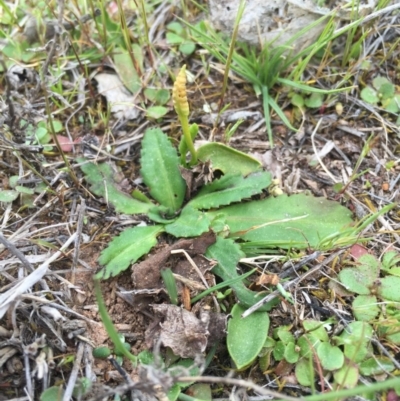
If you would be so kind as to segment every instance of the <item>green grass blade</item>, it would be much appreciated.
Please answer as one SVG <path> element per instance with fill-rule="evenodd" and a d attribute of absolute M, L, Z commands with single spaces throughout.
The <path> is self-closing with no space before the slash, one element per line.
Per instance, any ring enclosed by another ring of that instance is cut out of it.
<path fill-rule="evenodd" d="M 114 345 L 116 350 L 117 350 L 129 359 L 132 363 L 136 365 L 137 361 L 137 357 L 132 354 L 124 347 L 116 329 L 115 328 L 109 315 L 106 308 L 102 295 L 99 282 L 100 281 L 96 280 L 94 282 L 95 289 L 95 293 L 100 315 L 103 322 L 105 328 L 110 338 Z"/>

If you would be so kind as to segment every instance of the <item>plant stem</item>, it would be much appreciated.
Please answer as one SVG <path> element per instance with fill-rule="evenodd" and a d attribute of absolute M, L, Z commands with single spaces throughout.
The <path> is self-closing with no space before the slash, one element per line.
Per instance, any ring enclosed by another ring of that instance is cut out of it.
<path fill-rule="evenodd" d="M 181 122 L 184 138 L 184 139 L 189 150 L 191 154 L 191 160 L 189 164 L 189 165 L 194 166 L 197 162 L 197 155 L 190 132 L 188 117 L 182 113 L 182 114 L 178 112 L 179 117 Z"/>

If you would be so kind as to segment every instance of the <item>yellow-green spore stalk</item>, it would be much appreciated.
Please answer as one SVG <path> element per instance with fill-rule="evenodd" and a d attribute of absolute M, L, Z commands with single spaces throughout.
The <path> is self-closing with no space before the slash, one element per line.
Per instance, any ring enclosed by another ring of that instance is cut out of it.
<path fill-rule="evenodd" d="M 197 163 L 197 157 L 195 149 L 193 143 L 192 136 L 190 130 L 188 117 L 190 112 L 187 98 L 186 87 L 186 66 L 184 64 L 176 78 L 173 89 L 172 94 L 173 101 L 175 110 L 178 115 L 182 128 L 184 141 L 186 146 L 182 148 L 187 149 L 191 152 L 191 158 L 190 165 L 193 165 Z M 185 154 L 181 154 L 181 158 L 185 161 Z"/>

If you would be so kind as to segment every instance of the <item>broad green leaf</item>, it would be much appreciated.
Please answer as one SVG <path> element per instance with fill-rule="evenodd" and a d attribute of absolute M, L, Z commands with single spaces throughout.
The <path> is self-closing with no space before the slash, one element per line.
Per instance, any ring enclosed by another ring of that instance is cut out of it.
<path fill-rule="evenodd" d="M 207 249 L 206 256 L 217 261 L 218 263 L 212 270 L 212 272 L 224 280 L 230 280 L 238 277 L 237 267 L 239 260 L 245 256 L 238 244 L 234 243 L 233 240 L 217 237 L 217 241 Z M 266 294 L 258 293 L 252 291 L 247 288 L 243 282 L 237 282 L 231 285 L 238 299 L 243 306 L 248 307 L 252 306 L 266 296 Z M 268 311 L 278 302 L 278 298 L 275 299 L 262 306 L 258 311 Z"/>
<path fill-rule="evenodd" d="M 169 109 L 167 107 L 161 106 L 152 106 L 146 109 L 146 115 L 151 118 L 158 119 L 164 116 L 168 113 Z"/>
<path fill-rule="evenodd" d="M 210 222 L 205 214 L 195 209 L 189 204 L 182 211 L 180 216 L 172 223 L 165 226 L 165 231 L 170 234 L 178 238 L 181 237 L 191 237 L 198 236 L 208 231 L 209 229 Z"/>
<path fill-rule="evenodd" d="M 358 368 L 359 367 L 346 364 L 340 369 L 334 373 L 334 378 L 336 382 L 340 387 L 345 388 L 353 388 L 357 385 L 359 377 L 359 373 Z"/>
<path fill-rule="evenodd" d="M 210 160 L 212 165 L 212 170 L 220 170 L 225 174 L 230 173 L 234 174 L 239 173 L 245 176 L 253 172 L 261 170 L 261 164 L 255 159 L 244 153 L 240 152 L 220 143 L 213 142 L 215 143 L 209 143 L 200 147 L 197 152 L 198 159 L 204 162 Z"/>
<path fill-rule="evenodd" d="M 315 320 L 311 319 L 307 319 L 303 321 L 303 326 L 306 332 L 310 334 L 316 338 L 324 342 L 328 342 L 329 341 L 329 337 L 324 326 L 322 322 Z"/>
<path fill-rule="evenodd" d="M 383 299 L 398 302 L 400 302 L 400 277 L 394 276 L 387 276 L 382 279 L 380 279 L 380 285 L 378 289 L 380 291 L 378 291 L 380 295 Z"/>
<path fill-rule="evenodd" d="M 306 358 L 299 360 L 300 361 L 296 364 L 295 371 L 295 375 L 299 383 L 303 386 L 305 386 L 310 387 L 314 381 L 314 370 L 311 359 Z"/>
<path fill-rule="evenodd" d="M 388 251 L 383 255 L 382 262 L 382 270 L 389 272 L 391 268 L 395 267 L 398 264 L 400 264 L 400 255 L 398 252 L 394 251 Z"/>
<path fill-rule="evenodd" d="M 108 164 L 97 164 L 85 161 L 87 160 L 79 157 L 78 162 L 83 163 L 80 167 L 85 175 L 85 179 L 90 185 L 90 189 L 95 195 L 103 197 L 107 203 L 113 205 L 117 212 L 129 214 L 139 214 L 149 212 L 147 211 L 155 205 L 139 201 L 119 190 L 118 182 L 115 181 L 116 173 Z"/>
<path fill-rule="evenodd" d="M 352 310 L 355 318 L 360 321 L 371 321 L 376 318 L 379 313 L 380 309 L 378 306 L 377 299 L 375 296 L 369 295 L 358 295 L 354 300 L 352 304 Z"/>
<path fill-rule="evenodd" d="M 393 86 L 389 80 L 385 77 L 381 76 L 378 76 L 373 79 L 372 84 L 375 89 L 379 91 L 381 91 L 382 86 L 387 85 L 389 85 L 388 84 Z"/>
<path fill-rule="evenodd" d="M 241 317 L 242 313 L 246 310 L 242 305 L 235 304 L 232 309 L 231 313 L 232 317 L 228 322 L 227 345 L 229 353 L 235 364 L 238 370 L 244 368 L 255 360 L 263 347 L 268 335 L 269 325 L 269 315 L 265 312 L 256 312 L 245 318 Z"/>
<path fill-rule="evenodd" d="M 5 202 L 7 203 L 12 202 L 19 197 L 19 192 L 15 190 L 1 190 L 0 193 L 0 202 Z"/>
<path fill-rule="evenodd" d="M 126 229 L 118 236 L 113 239 L 105 250 L 103 250 L 99 259 L 99 263 L 106 266 L 95 276 L 100 279 L 106 279 L 117 275 L 128 268 L 130 264 L 136 262 L 139 258 L 148 253 L 153 246 L 157 243 L 156 236 L 163 231 L 163 227 L 158 225 L 154 226 L 136 227 Z"/>
<path fill-rule="evenodd" d="M 157 104 L 162 105 L 166 104 L 170 98 L 170 91 L 166 89 L 165 89 L 146 88 L 143 93 L 144 93 L 145 97 L 151 101 Z"/>
<path fill-rule="evenodd" d="M 30 188 L 19 185 L 18 185 L 14 188 L 19 192 L 24 194 L 33 195 L 35 193 L 34 188 Z"/>
<path fill-rule="evenodd" d="M 375 356 L 362 362 L 359 367 L 361 374 L 367 376 L 378 375 L 389 372 L 393 371 L 396 367 L 394 365 L 388 357 L 379 356 Z"/>
<path fill-rule="evenodd" d="M 315 336 L 311 333 L 309 333 L 301 336 L 298 340 L 297 344 L 300 348 L 300 355 L 303 357 L 308 357 L 313 356 L 318 348 L 322 343 L 320 339 Z"/>
<path fill-rule="evenodd" d="M 184 28 L 182 24 L 176 21 L 174 21 L 166 25 L 167 30 L 175 33 L 182 36 L 185 32 Z"/>
<path fill-rule="evenodd" d="M 147 214 L 148 217 L 154 222 L 162 224 L 169 224 L 175 221 L 176 219 L 175 214 L 170 215 L 172 214 L 171 213 L 170 209 L 162 205 L 152 207 Z"/>
<path fill-rule="evenodd" d="M 64 389 L 60 386 L 53 386 L 48 388 L 44 391 L 42 393 L 40 396 L 40 401 L 61 401 L 63 398 L 64 393 Z"/>
<path fill-rule="evenodd" d="M 292 96 L 291 101 L 292 105 L 296 106 L 300 108 L 302 108 L 304 105 L 304 99 L 302 95 L 296 93 Z"/>
<path fill-rule="evenodd" d="M 398 113 L 400 110 L 400 95 L 398 94 L 395 95 L 395 96 L 383 104 L 384 109 L 392 113 Z"/>
<path fill-rule="evenodd" d="M 212 393 L 211 389 L 210 384 L 204 383 L 196 383 L 188 388 L 186 392 L 191 395 L 194 399 L 199 400 L 208 401 L 212 401 Z"/>
<path fill-rule="evenodd" d="M 369 347 L 370 340 L 372 336 L 373 330 L 369 324 L 365 322 L 351 322 L 344 330 L 340 336 L 338 340 L 344 345 L 344 353 L 345 357 L 356 363 L 363 361 L 369 352 Z"/>
<path fill-rule="evenodd" d="M 181 36 L 173 32 L 167 32 L 166 35 L 166 39 L 168 44 L 170 45 L 174 45 L 181 44 L 185 39 Z"/>
<path fill-rule="evenodd" d="M 228 174 L 217 180 L 203 187 L 192 201 L 189 203 L 193 208 L 204 209 L 216 208 L 223 205 L 228 205 L 234 202 L 238 202 L 243 199 L 249 198 L 254 195 L 259 194 L 271 184 L 271 176 L 269 172 L 259 172 L 253 173 L 245 178 L 239 174 Z"/>
<path fill-rule="evenodd" d="M 187 56 L 191 55 L 196 49 L 196 45 L 194 42 L 187 40 L 184 41 L 184 42 L 179 45 L 179 51 L 183 54 Z"/>
<path fill-rule="evenodd" d="M 114 55 L 113 59 L 118 74 L 125 87 L 129 89 L 134 95 L 140 90 L 142 86 L 142 82 L 132 61 L 135 56 L 132 54 L 132 58 L 128 51 L 120 47 L 116 47 L 113 53 Z"/>
<path fill-rule="evenodd" d="M 372 88 L 368 86 L 364 88 L 363 88 L 361 92 L 360 93 L 361 98 L 366 102 L 372 104 L 376 104 L 379 100 L 379 98 L 377 92 Z"/>
<path fill-rule="evenodd" d="M 381 100 L 384 100 L 389 99 L 393 97 L 395 93 L 395 86 L 391 83 L 385 83 L 381 85 L 379 89 L 379 93 Z"/>
<path fill-rule="evenodd" d="M 346 268 L 340 271 L 338 277 L 340 281 L 344 286 L 348 290 L 353 292 L 357 294 L 365 295 L 369 295 L 371 292 L 371 288 L 379 275 L 380 263 L 373 255 L 365 254 L 358 259 L 359 265 L 351 268 Z"/>
<path fill-rule="evenodd" d="M 276 361 L 280 361 L 284 358 L 285 354 L 285 344 L 281 341 L 277 341 L 273 349 L 273 356 Z"/>
<path fill-rule="evenodd" d="M 323 102 L 323 95 L 319 93 L 312 93 L 309 97 L 305 99 L 305 105 L 309 108 L 318 108 L 322 106 Z"/>
<path fill-rule="evenodd" d="M 207 213 L 212 219 L 218 214 L 225 214 L 226 222 L 230 229 L 230 237 L 234 237 L 249 241 L 263 242 L 265 246 L 272 245 L 279 243 L 281 247 L 286 249 L 294 247 L 299 248 L 317 247 L 323 238 L 335 233 L 339 233 L 342 228 L 352 222 L 350 211 L 336 202 L 303 194 L 289 196 L 283 195 L 268 198 L 260 201 L 254 201 L 226 207 Z"/>
<path fill-rule="evenodd" d="M 290 329 L 290 327 L 286 326 L 281 326 L 283 327 L 279 327 L 275 330 L 274 331 L 274 338 L 278 338 L 286 345 L 290 343 L 294 343 L 295 342 L 295 338 L 293 334 L 289 331 Z"/>
<path fill-rule="evenodd" d="M 179 159 L 176 151 L 165 134 L 159 128 L 147 129 L 142 140 L 141 163 L 141 172 L 144 182 L 147 186 L 152 197 L 164 206 L 168 208 L 173 212 L 177 211 L 182 205 L 184 198 L 186 187 L 185 182 L 181 175 L 179 168 Z"/>
<path fill-rule="evenodd" d="M 175 384 L 168 390 L 167 395 L 169 401 L 176 401 L 181 392 L 181 387 L 177 384 Z"/>
<path fill-rule="evenodd" d="M 343 365 L 344 361 L 344 357 L 343 353 L 338 346 L 333 346 L 325 341 L 318 347 L 317 352 L 320 361 L 323 368 L 330 371 L 340 369 Z"/>
<path fill-rule="evenodd" d="M 298 346 L 293 342 L 289 342 L 285 347 L 285 349 L 284 356 L 286 361 L 293 364 L 297 362 L 299 360 L 300 354 L 300 350 Z"/>

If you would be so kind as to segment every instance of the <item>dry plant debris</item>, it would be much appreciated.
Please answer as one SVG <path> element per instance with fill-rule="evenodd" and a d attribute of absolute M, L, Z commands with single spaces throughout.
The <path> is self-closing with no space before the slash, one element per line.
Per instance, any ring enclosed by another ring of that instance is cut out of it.
<path fill-rule="evenodd" d="M 133 269 L 103 283 L 103 294 L 109 315 L 133 355 L 142 355 L 139 369 L 113 353 L 106 361 L 92 357 L 93 347 L 113 347 L 102 324 L 93 292 L 92 277 L 98 270 L 99 253 L 125 228 L 150 223 L 146 217 L 117 213 L 107 194 L 99 198 L 91 193 L 80 168 L 80 156 L 110 166 L 116 190 L 128 193 L 135 189 L 146 196 L 140 173 L 140 143 L 147 128 L 157 126 L 169 134 L 171 143 L 177 145 L 181 134 L 169 95 L 179 66 L 187 64 L 190 121 L 198 124 L 201 141 L 219 141 L 256 156 L 288 195 L 307 192 L 343 202 L 358 219 L 399 201 L 399 144 L 398 108 L 388 107 L 379 94 L 395 99 L 398 87 L 399 21 L 398 2 L 377 2 L 386 11 L 377 11 L 365 24 L 336 39 L 311 59 L 296 79 L 297 63 L 281 74 L 323 89 L 349 86 L 348 92 L 316 96 L 278 84 L 269 89 L 295 131 L 291 130 L 274 111 L 270 116 L 275 144 L 273 150 L 267 140 L 262 102 L 245 79 L 231 71 L 226 92 L 222 94 L 225 66 L 203 49 L 177 15 L 192 25 L 207 18 L 206 11 L 190 2 L 138 2 L 139 8 L 127 2 L 57 3 L 5 1 L 1 8 L 0 101 L 0 400 L 86 400 L 115 399 L 174 400 L 171 389 L 202 399 L 189 384 L 204 381 L 213 398 L 272 396 L 276 399 L 298 399 L 308 394 L 354 387 L 359 381 L 374 386 L 374 394 L 358 395 L 358 399 L 398 400 L 399 315 L 397 298 L 388 300 L 374 287 L 391 276 L 398 278 L 397 256 L 389 260 L 387 255 L 400 253 L 398 206 L 366 225 L 359 238 L 369 241 L 328 251 L 273 252 L 242 259 L 236 274 L 244 274 L 252 267 L 258 270 L 247 279 L 252 290 L 271 292 L 260 302 L 261 306 L 276 298 L 276 305 L 271 309 L 269 334 L 255 362 L 241 372 L 234 371 L 224 340 L 227 317 L 237 298 L 227 286 L 191 305 L 190 300 L 207 287 L 215 286 L 214 262 L 205 257 L 206 249 L 216 241 L 213 233 L 196 238 L 174 240 L 164 233 L 151 256 L 136 263 Z M 348 269 L 359 271 L 366 254 L 379 261 L 373 280 L 368 280 L 364 295 L 352 281 L 343 287 Z M 220 174 L 206 164 L 187 174 L 188 186 L 187 199 Z M 172 305 L 160 277 L 160 270 L 170 268 L 176 277 L 179 300 L 188 308 Z M 361 296 L 375 297 L 373 318 L 363 319 Z M 368 101 L 360 94 L 366 87 L 378 97 Z M 385 77 L 386 87 L 373 85 L 376 77 Z M 301 360 L 316 362 L 313 374 Z M 273 284 L 259 279 L 266 274 L 274 276 Z M 193 359 L 180 365 L 175 356 Z M 290 1 L 291 5 L 308 6 L 308 2 Z M 365 356 L 356 358 L 353 344 Z M 327 1 L 320 9 L 335 6 Z M 345 368 L 336 368 L 343 357 Z M 89 393 L 85 393 L 88 383 L 94 384 Z M 237 378 L 225 377 L 228 370 Z M 306 348 L 314 354 L 307 359 Z M 237 395 L 237 386 L 246 389 Z"/>

